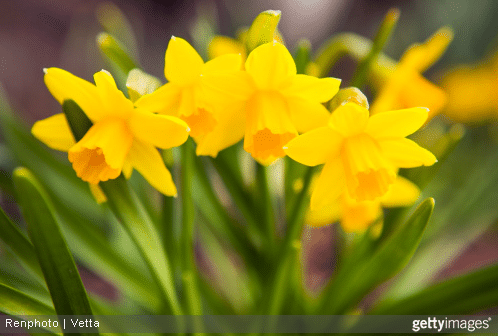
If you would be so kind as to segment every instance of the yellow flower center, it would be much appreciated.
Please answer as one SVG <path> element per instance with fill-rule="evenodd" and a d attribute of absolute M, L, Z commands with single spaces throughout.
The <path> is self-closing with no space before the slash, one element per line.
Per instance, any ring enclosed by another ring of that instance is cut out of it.
<path fill-rule="evenodd" d="M 182 116 L 182 119 L 189 125 L 190 129 L 190 135 L 195 138 L 201 136 L 205 135 L 213 130 L 217 123 L 216 119 L 213 116 L 209 111 L 204 108 L 197 108 L 195 113 L 191 114 L 187 116 Z"/>
<path fill-rule="evenodd" d="M 247 104 L 247 124 L 245 142 L 244 147 L 254 158 L 266 163 L 269 163 L 277 158 L 285 156 L 283 148 L 287 143 L 297 135 L 297 131 L 291 121 L 286 99 L 279 93 L 275 91 L 260 91 L 251 97 Z"/>
<path fill-rule="evenodd" d="M 348 191 L 352 198 L 358 201 L 373 200 L 384 195 L 388 190 L 391 184 L 394 183 L 396 175 L 394 170 L 382 154 L 378 145 L 375 140 L 365 133 L 362 133 L 346 139 L 343 144 L 341 156 L 343 161 Z"/>
<path fill-rule="evenodd" d="M 68 157 L 78 177 L 92 184 L 97 184 L 101 181 L 105 181 L 118 177 L 121 172 L 126 157 L 133 141 L 132 134 L 124 120 L 113 118 L 109 118 L 98 122 L 92 126 L 85 136 L 68 151 Z"/>

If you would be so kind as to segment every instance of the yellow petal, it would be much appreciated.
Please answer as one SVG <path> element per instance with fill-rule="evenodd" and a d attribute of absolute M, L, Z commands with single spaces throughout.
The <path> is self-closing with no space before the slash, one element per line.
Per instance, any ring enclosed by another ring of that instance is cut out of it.
<path fill-rule="evenodd" d="M 448 100 L 447 95 L 442 89 L 419 74 L 415 74 L 410 80 L 406 82 L 405 87 L 400 93 L 399 100 L 402 108 L 420 106 L 427 107 L 429 110 L 429 115 L 428 119 L 432 118 L 440 112 L 445 106 Z"/>
<path fill-rule="evenodd" d="M 412 205 L 417 200 L 420 195 L 420 190 L 417 185 L 406 179 L 400 176 L 398 176 L 396 180 L 393 184 L 388 192 L 380 200 L 382 205 L 386 207 L 400 207 Z"/>
<path fill-rule="evenodd" d="M 408 66 L 416 70 L 421 73 L 424 71 L 438 60 L 447 48 L 453 37 L 453 31 L 447 27 L 443 27 L 435 33 L 426 41 L 420 45 L 414 45 L 407 50 L 403 55 L 400 61 L 401 65 Z"/>
<path fill-rule="evenodd" d="M 307 100 L 300 98 L 292 97 L 294 98 L 287 98 L 287 102 L 292 122 L 299 133 L 304 133 L 309 131 L 326 125 L 330 117 L 329 111 L 320 103 Z"/>
<path fill-rule="evenodd" d="M 338 201 L 338 200 L 345 191 L 344 174 L 343 167 L 339 159 L 336 158 L 329 161 L 325 164 L 312 192 L 310 207 L 311 211 L 315 211 Z"/>
<path fill-rule="evenodd" d="M 75 76 L 64 70 L 56 68 L 49 68 L 44 70 L 45 72 L 44 80 L 47 87 L 51 93 L 61 105 L 64 100 L 72 99 L 78 104 L 89 118 L 93 121 L 100 119 L 102 102 L 96 86 L 87 81 Z"/>
<path fill-rule="evenodd" d="M 108 118 L 99 122 L 92 126 L 82 139 L 71 148 L 68 153 L 68 157 L 78 177 L 85 181 L 93 184 L 115 178 L 120 174 L 127 155 L 133 140 L 132 134 L 124 120 Z"/>
<path fill-rule="evenodd" d="M 323 103 L 329 101 L 338 92 L 341 80 L 336 78 L 318 78 L 311 76 L 300 74 L 294 76 L 290 83 L 281 89 L 281 93 L 289 97 L 299 97 L 310 101 Z"/>
<path fill-rule="evenodd" d="M 376 114 L 369 118 L 365 131 L 366 132 L 373 137 L 377 139 L 399 137 L 403 138 L 417 131 L 425 122 L 428 116 L 428 109 L 424 107 L 415 107 L 413 108 L 384 112 Z"/>
<path fill-rule="evenodd" d="M 299 136 L 290 141 L 284 148 L 285 153 L 294 160 L 302 164 L 309 166 L 314 166 L 325 163 L 338 155 L 344 139 L 340 134 L 329 127 L 321 127 Z"/>
<path fill-rule="evenodd" d="M 210 59 L 214 59 L 222 55 L 229 54 L 241 54 L 244 59 L 245 59 L 246 54 L 244 45 L 240 42 L 232 38 L 224 36 L 215 36 L 210 42 L 208 46 L 208 55 Z"/>
<path fill-rule="evenodd" d="M 240 54 L 227 54 L 218 57 L 209 61 L 205 63 L 202 69 L 202 75 L 204 76 L 212 74 L 218 74 L 234 72 L 240 70 L 242 65 L 242 58 Z"/>
<path fill-rule="evenodd" d="M 354 103 L 348 102 L 334 110 L 329 119 L 329 126 L 333 128 L 340 133 L 346 137 L 352 136 L 363 132 L 367 124 L 369 117 L 369 111 L 365 108 Z"/>
<path fill-rule="evenodd" d="M 202 59 L 192 46 L 185 40 L 181 38 L 172 36 L 168 45 L 165 56 L 165 76 L 169 81 L 181 86 L 189 85 L 198 80 L 204 63 Z"/>
<path fill-rule="evenodd" d="M 313 211 L 309 210 L 306 214 L 305 223 L 313 227 L 319 227 L 332 224 L 335 222 L 340 221 L 342 217 L 342 208 L 340 200 L 337 200 L 336 202 Z"/>
<path fill-rule="evenodd" d="M 254 49 L 249 55 L 245 64 L 245 69 L 251 76 L 259 89 L 264 90 L 279 89 L 282 85 L 287 83 L 296 73 L 296 67 L 293 59 L 286 47 L 279 43 L 275 42 L 271 42 L 262 45 Z"/>
<path fill-rule="evenodd" d="M 270 160 L 285 156 L 283 147 L 288 141 L 297 136 L 297 131 L 291 121 L 287 104 L 284 97 L 276 92 L 268 92 L 262 91 L 252 96 L 248 102 L 246 107 L 247 111 L 247 119 L 244 143 L 244 149 L 261 162 L 269 162 Z"/>
<path fill-rule="evenodd" d="M 93 184 L 89 183 L 89 187 L 92 194 L 98 204 L 101 204 L 107 201 L 107 197 L 106 196 L 98 184 Z"/>
<path fill-rule="evenodd" d="M 58 150 L 67 152 L 75 143 L 74 137 L 71 131 L 64 113 L 60 113 L 45 119 L 36 122 L 33 126 L 31 131 L 34 136 L 51 148 Z"/>
<path fill-rule="evenodd" d="M 126 118 L 133 112 L 133 103 L 124 96 L 123 92 L 118 89 L 113 77 L 109 72 L 103 70 L 94 74 L 94 79 L 99 93 L 101 97 L 102 104 L 101 109 L 101 113 L 99 120 L 105 117 L 106 118 L 113 116 L 122 118 Z"/>
<path fill-rule="evenodd" d="M 167 83 L 152 93 L 141 96 L 135 103 L 135 106 L 145 109 L 151 112 L 155 112 L 167 115 L 177 115 L 181 97 L 181 88 L 177 85 L 173 83 Z"/>
<path fill-rule="evenodd" d="M 343 216 L 341 222 L 342 229 L 346 232 L 363 232 L 372 224 L 382 215 L 382 209 L 378 201 L 367 201 L 359 202 L 352 200 L 349 202 L 345 202 Z"/>
<path fill-rule="evenodd" d="M 156 147 L 165 149 L 179 146 L 187 140 L 189 133 L 189 127 L 184 121 L 176 117 L 154 114 L 147 111 L 136 109 L 128 121 L 129 127 L 135 138 L 139 139 L 145 143 L 151 144 Z"/>
<path fill-rule="evenodd" d="M 177 191 L 170 173 L 166 167 L 157 149 L 152 145 L 147 144 L 135 139 L 130 149 L 127 159 L 127 163 L 131 165 L 135 169 L 157 190 L 167 196 L 177 196 Z"/>
<path fill-rule="evenodd" d="M 395 166 L 401 168 L 409 168 L 421 166 L 430 166 L 437 162 L 436 158 L 432 153 L 418 145 L 414 141 L 404 138 L 400 139 L 393 139 L 379 140 L 380 149 L 387 159 Z"/>
<path fill-rule="evenodd" d="M 240 141 L 244 136 L 246 120 L 246 115 L 243 110 L 244 105 L 238 104 L 226 109 L 220 114 L 216 125 L 213 130 L 200 139 L 195 139 L 197 143 L 196 154 L 199 155 L 208 155 L 214 157 L 222 150 Z"/>
<path fill-rule="evenodd" d="M 245 101 L 253 94 L 255 89 L 253 79 L 244 71 L 238 71 L 234 73 L 204 76 L 201 80 L 201 86 L 204 93 L 204 99 L 214 103 L 223 103 L 230 99 L 241 100 Z"/>

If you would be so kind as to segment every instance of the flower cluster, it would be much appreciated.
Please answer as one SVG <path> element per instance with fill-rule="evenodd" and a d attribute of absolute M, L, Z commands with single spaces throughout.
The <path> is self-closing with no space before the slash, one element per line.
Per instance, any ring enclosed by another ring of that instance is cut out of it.
<path fill-rule="evenodd" d="M 397 184 L 397 169 L 431 165 L 437 160 L 431 153 L 405 137 L 419 129 L 427 121 L 429 108 L 415 106 L 400 95 L 415 85 L 431 89 L 430 94 L 422 94 L 437 111 L 445 101 L 444 92 L 430 84 L 421 85 L 425 81 L 418 73 L 440 55 L 445 46 L 447 31 L 436 34 L 426 45 L 413 47 L 406 54 L 380 93 L 372 108 L 375 114 L 371 116 L 367 108 L 351 102 L 343 104 L 330 113 L 325 106 L 338 92 L 341 81 L 332 77 L 322 78 L 297 73 L 295 61 L 285 46 L 276 40 L 259 46 L 247 54 L 230 52 L 244 49 L 243 44 L 218 37 L 213 41 L 210 55 L 218 55 L 206 63 L 186 40 L 172 36 L 166 49 L 164 74 L 168 82 L 150 94 L 146 94 L 131 102 L 117 87 L 111 75 L 103 70 L 94 75 L 95 85 L 57 68 L 46 69 L 45 82 L 52 95 L 61 103 L 70 99 L 78 104 L 94 125 L 81 140 L 75 141 L 64 113 L 36 122 L 31 132 L 50 147 L 67 152 L 76 174 L 94 188 L 102 181 L 117 178 L 122 172 L 128 178 L 134 168 L 164 195 L 176 195 L 175 185 L 156 148 L 165 149 L 182 145 L 190 135 L 197 142 L 196 154 L 216 157 L 218 152 L 244 139 L 244 148 L 259 164 L 268 165 L 285 155 L 307 166 L 325 164 L 311 196 L 311 218 L 317 218 L 317 211 L 336 213 L 337 204 L 343 204 L 343 213 L 353 212 L 354 207 L 365 207 L 365 201 L 372 210 L 361 222 L 344 218 L 344 224 L 348 231 L 362 230 L 378 215 L 381 204 Z M 411 87 L 404 90 L 401 80 Z M 309 220 L 315 224 L 324 222 L 319 220 Z"/>

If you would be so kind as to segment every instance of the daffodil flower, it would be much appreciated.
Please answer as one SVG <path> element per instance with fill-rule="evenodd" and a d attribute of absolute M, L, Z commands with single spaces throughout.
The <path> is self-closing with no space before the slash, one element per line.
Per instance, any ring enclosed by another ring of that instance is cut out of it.
<path fill-rule="evenodd" d="M 453 35 L 452 31 L 448 28 L 443 28 L 439 30 L 424 43 L 412 45 L 403 55 L 393 72 L 388 76 L 387 80 L 382 86 L 370 110 L 373 115 L 379 112 L 421 106 L 428 107 L 430 112 L 429 119 L 439 113 L 445 105 L 447 101 L 447 95 L 442 89 L 429 81 L 421 75 L 424 71 L 438 60 L 444 52 L 452 39 Z"/>
<path fill-rule="evenodd" d="M 156 148 L 169 148 L 181 145 L 188 139 L 189 129 L 185 122 L 175 117 L 158 115 L 133 105 L 116 86 L 114 79 L 107 71 L 103 70 L 94 75 L 95 85 L 75 76 L 64 70 L 56 68 L 45 69 L 45 83 L 52 94 L 61 104 L 66 100 L 72 100 L 79 105 L 91 121 L 93 125 L 82 139 L 76 143 L 65 116 L 61 113 L 35 123 L 32 129 L 33 135 L 50 147 L 54 149 L 68 152 L 68 157 L 78 177 L 94 186 L 100 182 L 118 177 L 122 171 L 129 173 L 135 168 L 153 186 L 165 195 L 176 195 L 176 189 L 169 172 L 165 166 L 159 153 Z"/>
<path fill-rule="evenodd" d="M 275 41 L 255 48 L 248 57 L 245 64 L 246 71 L 240 71 L 230 74 L 220 74 L 206 77 L 205 85 L 207 96 L 214 104 L 220 103 L 220 98 L 230 102 L 231 107 L 224 110 L 224 122 L 227 128 L 214 130 L 198 150 L 198 154 L 215 156 L 218 152 L 244 137 L 244 149 L 262 164 L 269 164 L 279 157 L 285 156 L 282 147 L 289 141 L 301 133 L 320 126 L 326 123 L 329 113 L 322 103 L 328 101 L 337 93 L 340 83 L 340 79 L 330 78 L 319 79 L 311 76 L 297 74 L 294 61 L 285 46 Z M 232 137 L 228 142 L 225 134 L 228 127 Z"/>
<path fill-rule="evenodd" d="M 374 200 L 386 194 L 391 186 L 395 181 L 397 168 L 409 168 L 423 165 L 428 166 L 433 164 L 437 161 L 433 154 L 405 137 L 413 133 L 423 125 L 428 116 L 428 110 L 424 108 L 413 108 L 380 113 L 369 117 L 369 111 L 365 108 L 353 103 L 346 103 L 335 110 L 331 115 L 327 126 L 321 127 L 308 132 L 290 141 L 284 149 L 286 154 L 294 160 L 309 166 L 325 164 L 311 198 L 311 210 L 315 210 L 336 202 L 346 188 L 349 195 L 356 201 Z"/>
<path fill-rule="evenodd" d="M 345 232 L 361 232 L 365 230 L 382 216 L 382 207 L 402 207 L 411 205 L 418 199 L 420 192 L 419 188 L 410 181 L 400 176 L 398 176 L 387 193 L 383 196 L 373 201 L 363 201 L 359 202 L 351 198 L 345 188 L 342 194 L 336 202 L 313 211 L 309 210 L 306 215 L 306 223 L 311 226 L 318 227 L 331 224 L 335 222 L 340 222 L 342 227 Z"/>
<path fill-rule="evenodd" d="M 170 39 L 165 56 L 165 76 L 168 82 L 153 93 L 144 95 L 134 103 L 138 106 L 157 113 L 179 117 L 187 123 L 191 130 L 190 134 L 198 143 L 215 128 L 220 127 L 216 110 L 218 105 L 206 100 L 203 90 L 203 78 L 210 76 L 211 74 L 228 73 L 240 70 L 242 61 L 241 55 L 237 54 L 224 55 L 205 63 L 200 56 L 190 44 L 183 39 L 174 36 Z M 224 129 L 230 138 L 230 130 Z"/>
<path fill-rule="evenodd" d="M 448 95 L 448 103 L 445 110 L 445 114 L 452 120 L 457 122 L 472 123 L 486 121 L 493 119 L 497 120 L 498 102 L 498 53 L 490 57 L 487 61 L 473 64 L 460 65 L 446 72 L 442 79 L 441 84 Z"/>

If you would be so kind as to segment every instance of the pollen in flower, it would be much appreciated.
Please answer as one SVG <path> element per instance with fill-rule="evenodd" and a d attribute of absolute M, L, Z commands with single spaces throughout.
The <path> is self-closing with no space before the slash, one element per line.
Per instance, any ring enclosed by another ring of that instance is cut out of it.
<path fill-rule="evenodd" d="M 308 132 L 290 141 L 284 149 L 285 153 L 294 160 L 309 166 L 325 164 L 311 198 L 311 210 L 315 210 L 337 201 L 346 188 L 351 198 L 357 201 L 372 201 L 386 194 L 396 179 L 397 168 L 407 168 L 432 165 L 437 161 L 433 154 L 418 145 L 405 137 L 413 133 L 423 125 L 427 118 L 429 111 L 425 108 L 414 108 L 380 113 L 370 117 L 367 109 L 353 103 L 346 103 L 335 110 L 330 117 L 328 125 Z"/>
<path fill-rule="evenodd" d="M 66 100 L 72 100 L 79 105 L 91 121 L 93 125 L 80 141 L 76 143 L 63 113 L 37 122 L 32 129 L 33 135 L 52 148 L 68 152 L 68 157 L 78 177 L 92 185 L 96 185 L 100 182 L 118 177 L 123 170 L 128 176 L 133 168 L 140 172 L 156 189 L 166 195 L 176 195 L 176 189 L 169 172 L 166 168 L 156 147 L 169 148 L 181 145 L 188 137 L 189 129 L 186 123 L 178 118 L 154 114 L 142 108 L 136 108 L 117 88 L 113 78 L 109 73 L 103 70 L 94 75 L 96 86 L 59 68 L 49 68 L 45 74 L 45 82 L 49 90 L 61 104 Z"/>
<path fill-rule="evenodd" d="M 340 79 L 330 78 L 317 78 L 305 75 L 297 74 L 294 60 L 284 45 L 274 41 L 255 48 L 248 57 L 245 64 L 246 71 L 238 71 L 232 74 L 220 75 L 213 75 L 205 79 L 205 89 L 213 104 L 222 96 L 237 108 L 227 109 L 225 123 L 234 135 L 232 139 L 232 143 L 216 141 L 215 138 L 224 137 L 221 129 L 212 132 L 212 137 L 206 141 L 198 150 L 198 154 L 211 155 L 215 156 L 218 152 L 244 137 L 244 149 L 248 152 L 259 162 L 263 164 L 269 164 L 278 158 L 285 155 L 282 148 L 287 142 L 299 134 L 320 126 L 326 123 L 329 116 L 328 112 L 322 103 L 328 101 L 337 93 L 340 83 Z"/>

